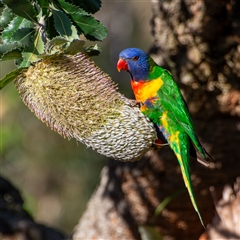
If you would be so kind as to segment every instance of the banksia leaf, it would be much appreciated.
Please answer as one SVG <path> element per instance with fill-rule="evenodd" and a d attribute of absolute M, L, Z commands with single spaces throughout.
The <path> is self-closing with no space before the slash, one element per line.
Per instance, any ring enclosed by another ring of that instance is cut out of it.
<path fill-rule="evenodd" d="M 33 35 L 35 31 L 33 28 L 20 28 L 14 32 L 11 38 L 11 42 L 21 42 L 23 46 L 28 46 L 32 40 L 33 36 Z"/>
<path fill-rule="evenodd" d="M 73 4 L 80 7 L 86 11 L 86 12 L 91 13 L 95 13 L 100 9 L 101 5 L 101 1 L 99 0 L 80 0 L 82 1 L 76 0 L 66 0 L 66 2 Z M 58 0 L 59 3 L 63 2 L 63 0 Z"/>
<path fill-rule="evenodd" d="M 96 12 L 100 9 L 101 5 L 101 1 L 99 0 L 85 0 L 81 1 L 81 2 L 83 9 L 84 9 L 89 12 L 91 13 L 95 13 Z M 73 3 L 77 3 L 78 2 L 77 0 L 73 0 Z"/>
<path fill-rule="evenodd" d="M 4 44 L 0 45 L 0 59 L 2 59 L 2 57 L 8 53 L 20 48 L 21 47 L 21 43 L 15 42 L 14 43 Z"/>
<path fill-rule="evenodd" d="M 100 47 L 96 44 L 88 47 L 84 47 L 84 52 L 87 53 L 88 56 L 97 56 L 99 55 L 101 51 Z"/>
<path fill-rule="evenodd" d="M 20 59 L 22 57 L 21 52 L 20 50 L 16 49 L 13 50 L 8 52 L 1 56 L 0 60 L 2 61 L 3 60 L 11 60 Z"/>
<path fill-rule="evenodd" d="M 32 23 L 26 19 L 23 18 L 19 16 L 18 16 L 14 18 L 3 31 L 1 37 L 2 41 L 4 44 L 8 44 L 10 41 L 13 42 L 16 40 L 12 39 L 13 34 L 19 29 L 23 28 L 27 28 L 31 27 Z"/>
<path fill-rule="evenodd" d="M 4 77 L 1 79 L 0 84 L 0 90 L 10 82 L 12 81 L 17 77 L 21 70 L 19 69 L 15 69 L 15 70 L 9 73 Z"/>
<path fill-rule="evenodd" d="M 85 41 L 78 39 L 76 39 L 72 41 L 68 47 L 64 52 L 67 54 L 75 55 L 76 54 L 82 50 L 85 43 Z"/>
<path fill-rule="evenodd" d="M 129 100 L 117 92 L 117 88 L 109 76 L 100 70 L 88 56 L 81 52 L 75 55 L 56 54 L 45 57 L 23 72 L 16 78 L 15 83 L 21 97 L 24 102 L 36 115 L 39 118 L 54 130 L 64 137 L 70 139 L 74 138 L 92 148 L 101 154 L 122 161 L 135 161 L 141 158 L 152 146 L 157 137 L 154 127 L 150 121 L 142 114 L 137 106 L 132 106 Z"/>
<path fill-rule="evenodd" d="M 61 11 L 56 9 L 53 9 L 51 10 L 54 18 L 55 27 L 57 31 L 61 36 L 70 37 L 72 34 L 71 26 L 72 24 L 70 20 L 66 14 Z"/>
<path fill-rule="evenodd" d="M 108 32 L 105 26 L 102 24 L 97 20 L 91 16 L 90 15 L 72 14 L 71 15 L 77 25 L 83 32 L 86 37 L 91 40 L 102 40 L 107 37 Z"/>
<path fill-rule="evenodd" d="M 7 27 L 7 26 L 12 19 L 14 15 L 13 14 L 9 8 L 7 7 L 5 7 L 2 12 L 0 18 L 0 29 Z"/>
<path fill-rule="evenodd" d="M 37 13 L 32 3 L 33 2 L 31 2 L 27 0 L 24 1 L 20 0 L 17 1 L 13 0 L 4 0 L 4 4 L 5 4 L 16 14 L 24 18 L 30 20 L 28 21 L 33 21 L 37 22 Z"/>

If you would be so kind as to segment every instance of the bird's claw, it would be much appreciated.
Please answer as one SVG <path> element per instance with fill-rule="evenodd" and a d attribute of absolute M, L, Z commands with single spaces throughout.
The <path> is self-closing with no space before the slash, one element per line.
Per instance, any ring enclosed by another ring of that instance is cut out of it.
<path fill-rule="evenodd" d="M 132 99 L 129 99 L 129 103 L 132 107 L 136 107 L 136 106 L 140 108 L 143 106 L 143 103 L 140 101 Z"/>

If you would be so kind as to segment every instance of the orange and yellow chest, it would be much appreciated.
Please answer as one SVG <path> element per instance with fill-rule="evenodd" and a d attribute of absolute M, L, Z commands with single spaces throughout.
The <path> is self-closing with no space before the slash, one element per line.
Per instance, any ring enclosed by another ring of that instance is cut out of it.
<path fill-rule="evenodd" d="M 161 78 L 159 78 L 149 81 L 137 81 L 131 80 L 131 84 L 136 100 L 137 100 L 143 103 L 147 100 L 156 96 L 159 89 L 162 87 L 163 83 L 163 82 Z"/>

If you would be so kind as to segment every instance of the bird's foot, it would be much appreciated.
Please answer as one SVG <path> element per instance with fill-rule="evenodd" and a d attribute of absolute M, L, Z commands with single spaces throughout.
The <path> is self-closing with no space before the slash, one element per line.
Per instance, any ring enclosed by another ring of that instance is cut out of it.
<path fill-rule="evenodd" d="M 137 107 L 136 106 L 140 108 L 143 106 L 143 103 L 140 101 L 132 99 L 128 99 L 128 103 L 133 107 Z"/>
<path fill-rule="evenodd" d="M 156 140 L 155 141 L 153 145 L 154 148 L 158 150 L 159 149 L 163 147 L 164 146 L 170 145 L 168 143 L 161 141 L 163 140 L 158 139 Z"/>

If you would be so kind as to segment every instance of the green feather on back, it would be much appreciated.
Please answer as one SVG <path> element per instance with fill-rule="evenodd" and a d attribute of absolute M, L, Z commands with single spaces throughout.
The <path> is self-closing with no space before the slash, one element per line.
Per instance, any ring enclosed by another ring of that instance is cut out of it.
<path fill-rule="evenodd" d="M 205 151 L 198 139 L 195 133 L 195 130 L 187 108 L 187 106 L 177 85 L 172 77 L 172 75 L 166 70 L 167 71 L 163 71 L 160 77 L 164 81 L 164 85 L 159 89 L 158 94 L 159 99 L 160 97 L 161 104 L 169 113 L 169 117 L 173 119 L 178 122 L 180 126 L 188 135 L 197 149 L 201 154 L 204 159 L 206 159 L 206 156 Z M 158 68 L 162 69 L 161 67 L 157 66 L 155 67 Z"/>

